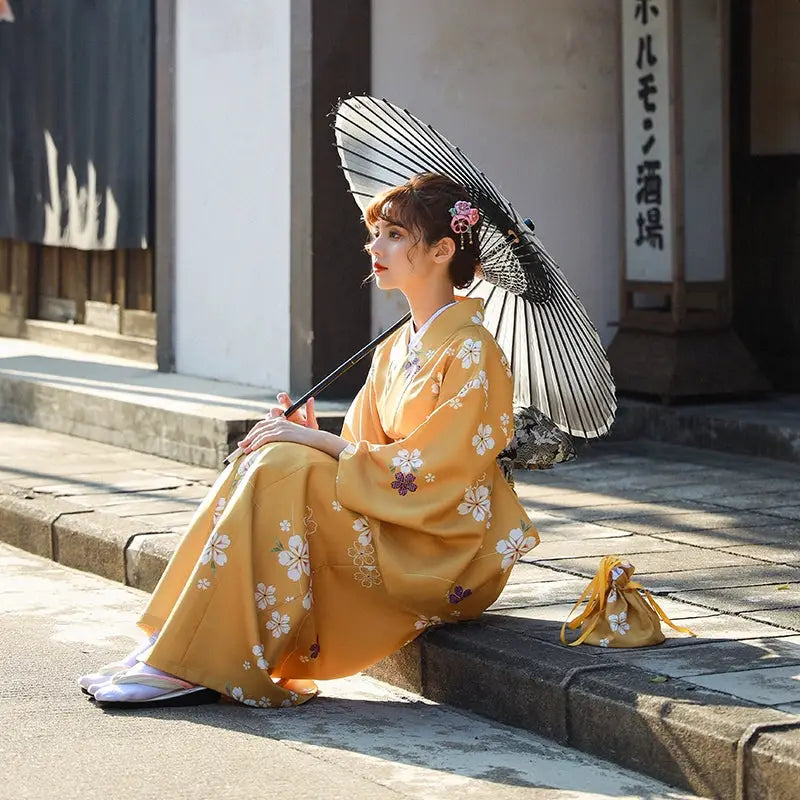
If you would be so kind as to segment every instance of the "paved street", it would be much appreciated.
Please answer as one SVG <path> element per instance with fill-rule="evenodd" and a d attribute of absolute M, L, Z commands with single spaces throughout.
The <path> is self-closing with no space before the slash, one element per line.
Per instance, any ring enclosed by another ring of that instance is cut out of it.
<path fill-rule="evenodd" d="M 13 800 L 158 798 L 245 797 L 292 798 L 425 798 L 517 798 L 551 800 L 610 798 L 684 798 L 689 796 L 539 737 L 487 721 L 475 715 L 434 704 L 363 677 L 323 683 L 324 695 L 301 709 L 273 712 L 224 704 L 196 708 L 107 713 L 93 706 L 74 685 L 76 675 L 123 653 L 133 642 L 131 622 L 147 595 L 0 544 L 0 636 L 4 644 L 0 667 L 0 762 L 3 766 L 0 798 Z"/>

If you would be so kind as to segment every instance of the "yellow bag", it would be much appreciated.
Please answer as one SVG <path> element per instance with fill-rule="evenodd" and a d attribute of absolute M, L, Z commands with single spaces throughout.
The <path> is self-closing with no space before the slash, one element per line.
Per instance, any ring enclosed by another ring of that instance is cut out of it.
<path fill-rule="evenodd" d="M 570 612 L 570 616 L 588 596 L 588 602 L 582 613 L 572 621 L 566 620 L 561 631 L 561 643 L 573 646 L 583 643 L 605 647 L 639 647 L 663 643 L 665 637 L 661 630 L 661 620 L 678 632 L 696 636 L 690 629 L 675 625 L 661 609 L 647 590 L 631 578 L 635 568 L 629 563 L 621 561 L 618 556 L 606 556 L 601 561 L 598 571 Z M 581 627 L 580 636 L 573 642 L 566 642 L 565 630 L 568 626 L 572 630 Z"/>

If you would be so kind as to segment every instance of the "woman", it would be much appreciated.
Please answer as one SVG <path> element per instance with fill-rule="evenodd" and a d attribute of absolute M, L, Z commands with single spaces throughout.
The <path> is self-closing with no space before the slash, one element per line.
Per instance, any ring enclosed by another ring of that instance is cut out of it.
<path fill-rule="evenodd" d="M 118 706 L 184 704 L 215 700 L 217 691 L 249 705 L 269 707 L 301 704 L 318 691 L 312 681 L 354 674 L 404 645 L 430 626 L 477 617 L 498 597 L 518 557 L 538 543 L 538 536 L 495 460 L 513 434 L 511 371 L 498 345 L 482 324 L 482 300 L 454 297 L 454 289 L 470 285 L 478 265 L 479 212 L 468 204 L 466 189 L 442 175 L 422 174 L 375 197 L 365 214 L 374 279 L 381 290 L 399 289 L 408 301 L 413 319 L 377 347 L 367 380 L 347 413 L 340 437 L 318 429 L 311 400 L 306 411 L 284 419 L 288 396 L 239 443 L 244 453 L 218 477 L 170 562 L 138 624 L 151 638 L 125 659 L 79 681 L 99 703 Z"/>

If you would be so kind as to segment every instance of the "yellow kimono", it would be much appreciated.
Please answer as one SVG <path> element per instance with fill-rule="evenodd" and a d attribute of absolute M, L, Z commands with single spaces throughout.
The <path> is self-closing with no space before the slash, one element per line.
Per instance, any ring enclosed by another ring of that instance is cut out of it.
<path fill-rule="evenodd" d="M 296 705 L 317 692 L 313 681 L 353 674 L 403 646 L 430 626 L 477 617 L 499 596 L 517 559 L 538 543 L 538 536 L 495 460 L 513 433 L 511 373 L 500 348 L 482 324 L 482 301 L 466 298 L 442 312 L 415 342 L 409 322 L 376 348 L 368 379 L 347 413 L 342 436 L 350 442 L 338 460 L 318 450 L 294 443 L 273 443 L 240 458 L 223 471 L 198 510 L 183 541 L 172 558 L 138 625 L 147 632 L 162 632 L 144 659 L 148 664 L 251 705 L 266 707 Z"/>

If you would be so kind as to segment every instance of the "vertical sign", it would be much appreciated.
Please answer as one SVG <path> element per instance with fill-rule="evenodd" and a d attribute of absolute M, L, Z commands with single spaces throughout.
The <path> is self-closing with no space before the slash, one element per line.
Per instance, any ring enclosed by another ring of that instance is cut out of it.
<path fill-rule="evenodd" d="M 671 8 L 671 0 L 621 0 L 622 24 L 623 115 L 626 279 L 635 281 L 672 282 L 673 243 L 671 188 L 671 150 L 672 134 L 670 102 L 669 35 Z"/>

